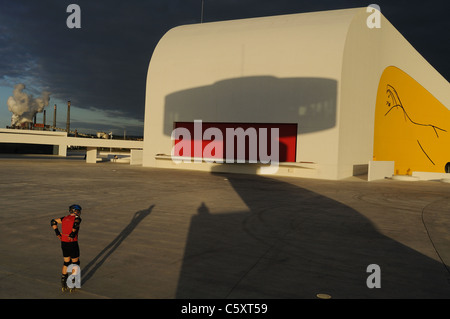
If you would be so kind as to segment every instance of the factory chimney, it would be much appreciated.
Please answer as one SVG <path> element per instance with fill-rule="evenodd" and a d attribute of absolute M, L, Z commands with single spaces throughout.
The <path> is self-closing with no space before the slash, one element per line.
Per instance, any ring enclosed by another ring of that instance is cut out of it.
<path fill-rule="evenodd" d="M 44 110 L 43 113 L 43 130 L 47 130 L 45 129 L 46 125 L 46 110 Z"/>
<path fill-rule="evenodd" d="M 57 130 L 56 129 L 56 110 L 57 106 L 55 103 L 54 107 L 53 122 L 53 131 Z"/>
<path fill-rule="evenodd" d="M 66 129 L 68 135 L 70 132 L 70 109 L 71 103 L 72 102 L 68 101 L 67 117 L 66 125 Z"/>

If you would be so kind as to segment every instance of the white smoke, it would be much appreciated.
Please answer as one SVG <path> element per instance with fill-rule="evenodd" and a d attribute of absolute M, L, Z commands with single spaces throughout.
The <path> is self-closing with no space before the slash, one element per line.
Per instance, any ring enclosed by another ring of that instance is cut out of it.
<path fill-rule="evenodd" d="M 27 122 L 32 122 L 34 117 L 36 113 L 42 112 L 46 106 L 48 106 L 50 98 L 50 93 L 45 91 L 41 93 L 41 97 L 34 98 L 31 94 L 24 93 L 25 85 L 21 83 L 14 86 L 13 95 L 14 96 L 10 96 L 7 101 L 8 108 L 13 114 L 11 120 L 11 126 L 15 126 L 20 125 Z"/>

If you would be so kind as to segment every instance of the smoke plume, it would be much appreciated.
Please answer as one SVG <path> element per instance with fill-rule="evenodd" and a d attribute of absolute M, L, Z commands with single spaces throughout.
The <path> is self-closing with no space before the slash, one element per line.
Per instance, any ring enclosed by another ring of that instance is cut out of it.
<path fill-rule="evenodd" d="M 15 85 L 13 92 L 13 96 L 10 96 L 7 101 L 8 108 L 13 114 L 11 120 L 11 126 L 17 126 L 27 122 L 32 122 L 34 117 L 36 113 L 42 112 L 46 106 L 48 106 L 50 98 L 50 93 L 45 91 L 41 93 L 41 97 L 34 98 L 31 94 L 28 94 L 22 91 L 26 88 L 24 84 L 20 83 L 20 84 Z"/>

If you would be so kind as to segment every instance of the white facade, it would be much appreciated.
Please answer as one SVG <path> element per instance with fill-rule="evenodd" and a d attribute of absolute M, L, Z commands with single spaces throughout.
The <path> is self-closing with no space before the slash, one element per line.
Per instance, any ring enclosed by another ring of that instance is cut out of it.
<path fill-rule="evenodd" d="M 210 164 L 175 164 L 170 158 L 173 142 L 171 136 L 175 122 L 192 122 L 197 119 L 207 122 L 256 123 L 298 123 L 296 155 L 296 163 L 281 164 L 277 174 L 292 176 L 337 179 L 353 176 L 355 168 L 368 164 L 373 155 L 374 109 L 380 75 L 386 67 L 393 65 L 410 74 L 446 106 L 450 105 L 449 83 L 428 64 L 380 13 L 380 28 L 368 28 L 367 19 L 372 13 L 363 8 L 298 14 L 181 26 L 168 31 L 158 43 L 149 65 L 147 80 L 144 137 L 143 166 L 243 172 L 256 170 L 254 166 Z"/>

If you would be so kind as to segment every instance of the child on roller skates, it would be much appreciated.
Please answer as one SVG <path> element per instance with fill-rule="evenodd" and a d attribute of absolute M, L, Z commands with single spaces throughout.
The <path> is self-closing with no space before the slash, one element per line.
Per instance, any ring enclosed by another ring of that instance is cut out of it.
<path fill-rule="evenodd" d="M 79 270 L 80 260 L 80 252 L 78 242 L 78 234 L 81 221 L 81 211 L 82 209 L 80 205 L 74 204 L 69 207 L 69 215 L 59 218 L 51 220 L 51 226 L 54 230 L 57 236 L 61 241 L 61 245 L 64 262 L 62 269 L 61 283 L 62 285 L 62 291 L 68 290 L 67 280 L 69 275 L 68 272 L 68 267 L 72 264 L 77 265 Z M 71 285 L 70 292 L 74 291 L 75 286 Z M 58 224 L 61 224 L 61 233 L 58 228 Z"/>

